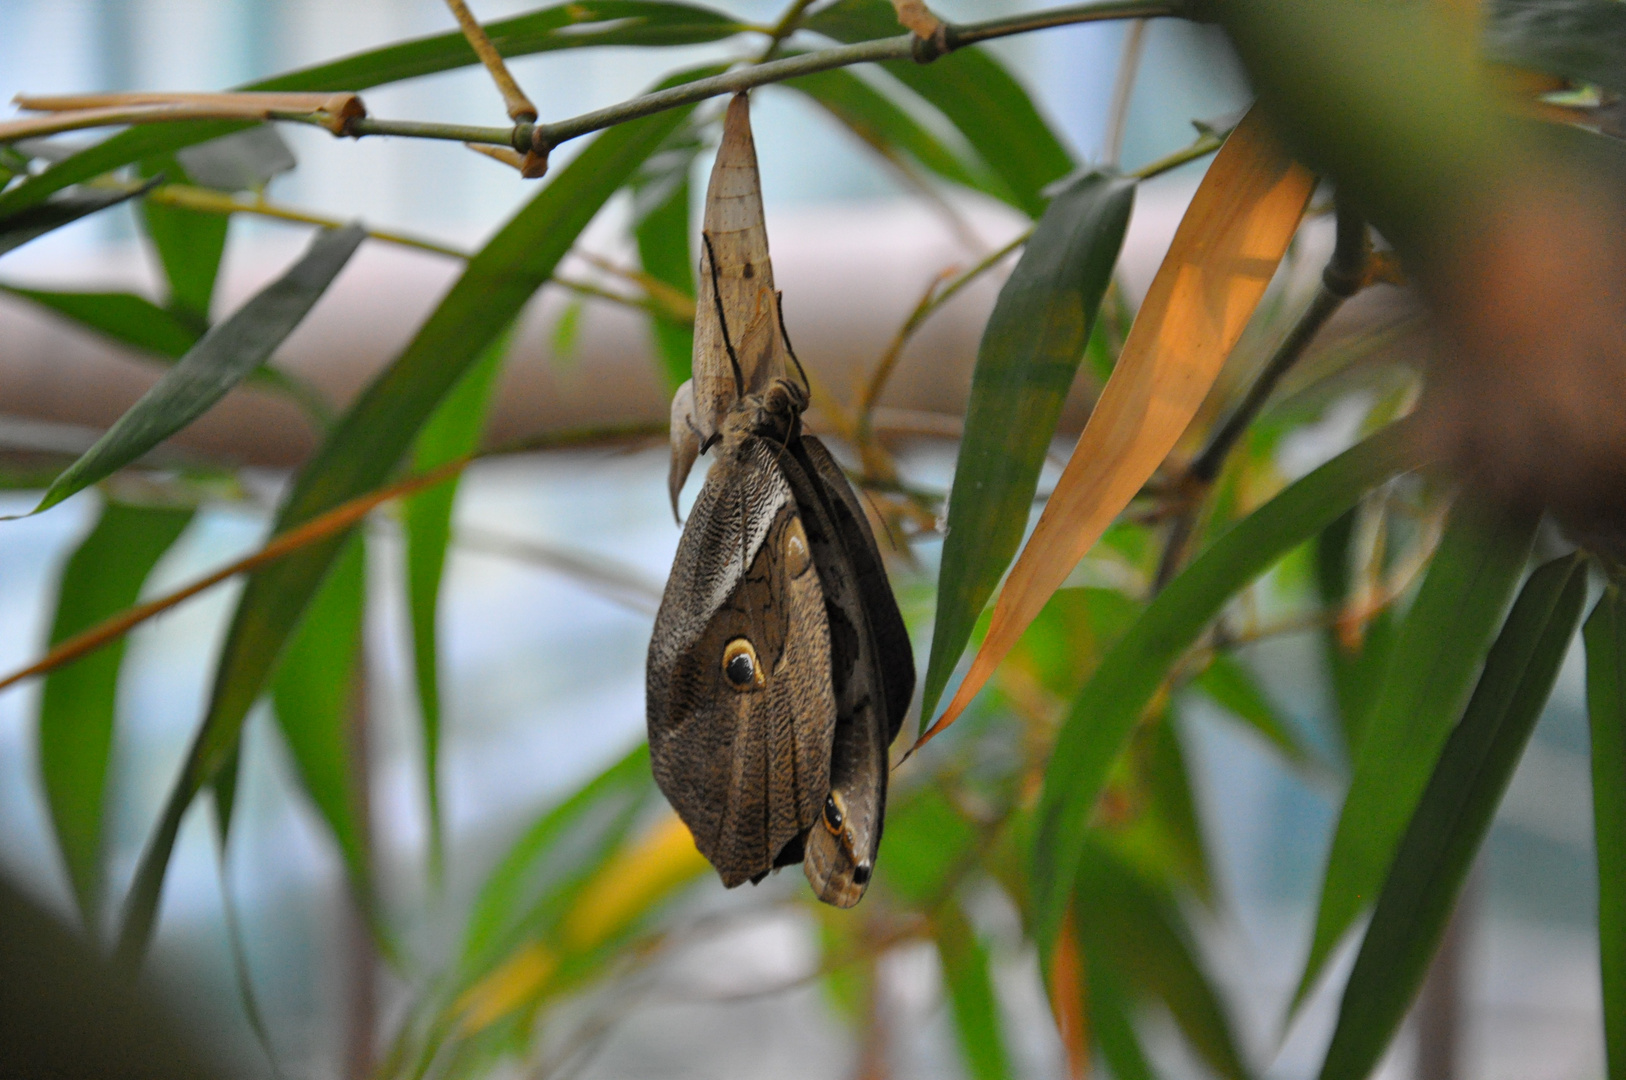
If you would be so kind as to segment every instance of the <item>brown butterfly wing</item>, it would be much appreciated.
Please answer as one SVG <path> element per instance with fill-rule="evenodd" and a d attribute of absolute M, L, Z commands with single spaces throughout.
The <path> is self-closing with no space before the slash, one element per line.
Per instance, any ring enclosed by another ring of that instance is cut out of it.
<path fill-rule="evenodd" d="M 690 515 L 656 621 L 647 666 L 647 718 L 653 770 L 658 784 L 728 888 L 759 877 L 773 867 L 817 818 L 826 797 L 836 710 L 830 675 L 829 633 L 822 587 L 811 562 L 798 508 L 778 463 L 783 451 L 756 438 L 745 438 L 713 467 Z M 725 651 L 740 638 L 751 643 L 761 674 L 760 683 L 741 690 L 724 674 Z"/>
<path fill-rule="evenodd" d="M 869 523 L 852 487 L 826 447 L 814 436 L 804 436 L 800 442 L 798 459 L 823 490 L 832 520 L 856 576 L 859 594 L 875 644 L 876 661 L 885 692 L 888 726 L 887 745 L 896 738 L 912 699 L 916 675 L 912 648 Z"/>

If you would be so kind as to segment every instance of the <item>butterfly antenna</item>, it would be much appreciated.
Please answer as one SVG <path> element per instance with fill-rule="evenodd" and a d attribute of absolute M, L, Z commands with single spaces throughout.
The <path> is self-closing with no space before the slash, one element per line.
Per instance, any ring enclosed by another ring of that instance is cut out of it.
<path fill-rule="evenodd" d="M 742 370 L 735 348 L 731 340 L 720 294 L 715 252 L 709 235 L 702 231 L 702 237 L 706 250 L 710 273 L 712 280 L 714 301 L 726 350 L 732 365 L 737 397 L 744 397 L 744 384 Z"/>
<path fill-rule="evenodd" d="M 869 491 L 860 484 L 857 489 L 873 512 L 877 520 L 881 523 L 893 550 L 900 553 L 904 550 L 887 516 L 881 510 Z"/>
<path fill-rule="evenodd" d="M 798 358 L 790 341 L 785 325 L 782 298 L 782 290 L 775 293 L 777 317 L 782 339 L 793 362 L 804 384 L 804 389 L 811 398 L 811 386 L 805 371 Z"/>

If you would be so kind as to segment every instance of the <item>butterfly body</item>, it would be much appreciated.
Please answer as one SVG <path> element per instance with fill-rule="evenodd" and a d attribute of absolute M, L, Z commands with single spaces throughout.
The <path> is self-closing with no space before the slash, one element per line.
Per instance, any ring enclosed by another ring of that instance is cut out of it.
<path fill-rule="evenodd" d="M 775 867 L 802 861 L 816 894 L 837 906 L 852 906 L 864 893 L 878 850 L 886 794 L 887 748 L 900 727 L 913 687 L 913 657 L 869 527 L 845 477 L 819 440 L 801 433 L 802 387 L 777 378 L 760 394 L 744 394 L 732 405 L 717 434 L 717 459 L 690 514 L 656 622 L 648 662 L 647 707 L 652 762 L 658 783 L 728 887 L 760 878 Z"/>

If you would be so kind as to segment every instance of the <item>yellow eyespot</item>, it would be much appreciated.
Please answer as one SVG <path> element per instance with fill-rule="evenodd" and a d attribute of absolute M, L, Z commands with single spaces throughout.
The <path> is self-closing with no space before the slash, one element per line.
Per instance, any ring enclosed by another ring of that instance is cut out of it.
<path fill-rule="evenodd" d="M 785 529 L 783 545 L 786 571 L 792 578 L 798 578 L 803 575 L 811 564 L 810 552 L 806 535 L 799 517 L 792 517 Z"/>
<path fill-rule="evenodd" d="M 741 692 L 759 689 L 765 684 L 765 676 L 753 646 L 747 638 L 736 638 L 727 643 L 723 654 L 722 663 L 725 678 L 732 688 Z"/>
<path fill-rule="evenodd" d="M 840 836 L 844 823 L 844 813 L 835 793 L 832 792 L 827 798 L 824 808 L 822 820 L 827 830 L 834 835 Z"/>

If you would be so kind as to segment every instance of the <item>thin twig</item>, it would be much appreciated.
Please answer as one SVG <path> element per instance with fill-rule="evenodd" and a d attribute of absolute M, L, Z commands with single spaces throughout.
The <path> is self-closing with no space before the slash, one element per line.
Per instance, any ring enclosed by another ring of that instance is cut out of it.
<path fill-rule="evenodd" d="M 1114 168 L 1119 160 L 1126 130 L 1129 107 L 1143 49 L 1147 19 L 1136 19 L 1127 29 L 1109 109 L 1103 149 L 1103 163 Z"/>
<path fill-rule="evenodd" d="M 437 467 L 358 496 L 272 538 L 264 547 L 151 601 L 131 607 L 57 644 L 37 661 L 0 679 L 0 691 L 80 658 L 125 635 L 136 626 L 241 573 L 250 572 L 351 527 L 384 502 L 412 494 L 453 478 L 475 461 L 497 455 L 645 435 L 655 430 L 654 425 L 638 425 L 535 436 L 455 459 Z"/>
<path fill-rule="evenodd" d="M 569 140 L 631 120 L 759 86 L 859 63 L 912 59 L 926 63 L 956 49 L 987 40 L 1066 25 L 1097 21 L 1183 15 L 1187 5 L 1179 0 L 1099 0 L 1031 14 L 958 26 L 945 23 L 929 42 L 912 33 L 838 46 L 754 65 L 647 94 L 552 124 L 519 123 L 504 127 L 377 119 L 364 116 L 357 98 L 353 111 L 341 115 L 328 110 L 253 109 L 253 117 L 311 124 L 348 137 L 384 135 L 506 146 L 528 156 L 527 176 L 542 176 L 550 150 Z M 82 113 L 63 113 L 60 117 L 25 121 L 28 135 L 42 135 L 88 126 L 211 118 L 243 118 L 243 108 L 210 112 L 194 105 L 153 105 L 121 110 L 118 117 L 84 121 Z M 23 137 L 0 125 L 0 143 Z"/>
<path fill-rule="evenodd" d="M 929 317 L 972 282 L 996 266 L 1028 241 L 1032 234 L 1030 228 L 947 283 L 942 284 L 947 272 L 934 280 L 896 333 L 875 367 L 860 396 L 857 425 L 858 439 L 868 441 L 871 437 L 874 411 L 881 392 L 892 374 L 906 344 Z"/>
<path fill-rule="evenodd" d="M 783 42 L 787 38 L 797 29 L 806 10 L 814 0 L 793 0 L 769 32 L 769 40 L 758 56 L 756 63 L 761 64 L 774 58 Z"/>
<path fill-rule="evenodd" d="M 501 55 L 492 43 L 485 31 L 463 0 L 444 0 L 458 22 L 465 37 L 478 58 L 486 68 L 503 99 L 509 118 L 518 123 L 534 122 L 539 115 L 536 108 L 511 75 Z"/>
<path fill-rule="evenodd" d="M 153 189 L 146 197 L 153 202 L 209 213 L 224 214 L 242 213 L 271 219 L 335 229 L 345 227 L 348 223 L 339 219 L 257 198 L 248 202 L 214 190 L 179 184 L 166 184 Z M 549 279 L 550 283 L 580 294 L 660 314 L 680 322 L 693 320 L 693 301 L 677 290 L 646 274 L 618 267 L 588 252 L 575 252 L 586 261 L 645 290 L 646 297 L 630 297 L 591 283 L 556 274 Z M 469 252 L 425 238 L 387 230 L 368 228 L 365 233 L 370 239 L 466 261 L 472 257 Z"/>

